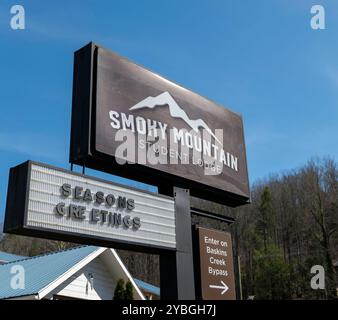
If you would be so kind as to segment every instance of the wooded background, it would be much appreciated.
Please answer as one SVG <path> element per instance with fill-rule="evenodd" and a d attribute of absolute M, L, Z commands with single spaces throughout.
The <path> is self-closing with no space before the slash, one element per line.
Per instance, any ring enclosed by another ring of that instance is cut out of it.
<path fill-rule="evenodd" d="M 338 259 L 338 170 L 337 163 L 331 158 L 315 159 L 311 160 L 302 167 L 288 172 L 272 175 L 266 179 L 256 182 L 251 186 L 252 204 L 234 209 L 192 197 L 192 206 L 236 218 L 235 223 L 230 226 L 219 222 L 195 216 L 192 217 L 193 224 L 223 230 L 230 230 L 233 237 L 234 251 L 240 258 L 242 290 L 244 300 L 253 295 L 257 299 L 331 299 L 337 296 L 336 289 L 338 285 L 335 264 Z M 0 242 L 0 250 L 20 255 L 31 256 L 68 248 L 76 245 L 69 243 L 10 235 L 5 235 Z M 118 250 L 120 256 L 133 276 L 159 286 L 159 256 Z M 310 280 L 315 275 L 310 272 L 313 265 L 322 265 L 325 270 L 325 290 L 313 290 L 310 285 Z"/>

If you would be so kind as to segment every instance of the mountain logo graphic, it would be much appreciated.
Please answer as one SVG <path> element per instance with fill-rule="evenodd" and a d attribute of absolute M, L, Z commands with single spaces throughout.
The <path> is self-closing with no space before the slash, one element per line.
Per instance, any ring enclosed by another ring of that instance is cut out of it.
<path fill-rule="evenodd" d="M 153 109 L 158 106 L 168 105 L 170 114 L 173 118 L 177 118 L 181 119 L 187 123 L 195 132 L 198 132 L 200 127 L 204 129 L 220 143 L 221 143 L 216 136 L 208 126 L 202 119 L 198 119 L 194 120 L 190 119 L 186 113 L 176 102 L 169 92 L 165 92 L 155 97 L 150 97 L 152 96 L 146 98 L 129 109 L 130 110 L 137 110 L 145 108 Z"/>

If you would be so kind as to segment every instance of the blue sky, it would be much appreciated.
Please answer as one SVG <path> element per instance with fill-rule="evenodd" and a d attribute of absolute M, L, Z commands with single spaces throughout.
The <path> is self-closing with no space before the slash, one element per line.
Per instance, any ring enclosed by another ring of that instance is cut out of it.
<path fill-rule="evenodd" d="M 0 139 L 0 216 L 4 212 L 9 168 L 29 159 L 69 168 L 68 160 L 73 64 L 73 52 L 90 41 L 96 42 L 158 73 L 242 114 L 244 118 L 250 182 L 269 175 L 301 166 L 312 156 L 331 156 L 337 160 L 338 84 L 338 1 L 278 0 L 180 0 L 109 1 L 99 0 L 46 1 L 40 0 L 18 1 L 0 0 L 0 98 L 1 116 Z M 13 31 L 10 27 L 10 7 L 15 4 L 23 4 L 26 11 L 26 31 Z M 310 7 L 315 4 L 322 4 L 326 10 L 326 30 L 312 30 L 310 26 Z M 103 175 L 89 171 L 92 175 Z"/>

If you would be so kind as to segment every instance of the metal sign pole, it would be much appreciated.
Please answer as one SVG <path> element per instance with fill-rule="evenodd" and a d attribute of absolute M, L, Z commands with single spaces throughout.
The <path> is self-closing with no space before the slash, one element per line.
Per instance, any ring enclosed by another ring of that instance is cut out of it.
<path fill-rule="evenodd" d="M 175 201 L 176 227 L 176 238 L 177 248 L 175 252 L 163 253 L 160 256 L 160 274 L 161 300 L 195 300 L 195 294 L 194 271 L 191 222 L 190 205 L 190 194 L 188 189 L 183 189 L 174 187 L 173 194 Z"/>

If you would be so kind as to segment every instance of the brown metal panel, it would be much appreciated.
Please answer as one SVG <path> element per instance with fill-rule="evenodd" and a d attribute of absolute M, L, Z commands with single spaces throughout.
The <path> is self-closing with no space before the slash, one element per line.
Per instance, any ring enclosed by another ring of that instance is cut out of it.
<path fill-rule="evenodd" d="M 200 275 L 201 295 L 203 300 L 236 300 L 236 294 L 234 268 L 232 247 L 231 234 L 226 232 L 222 232 L 215 230 L 202 228 L 198 228 L 199 248 Z"/>
<path fill-rule="evenodd" d="M 242 117 L 235 113 L 199 95 L 117 55 L 98 46 L 95 51 L 91 50 L 93 57 L 93 65 L 81 66 L 81 68 L 89 68 L 93 70 L 91 103 L 92 109 L 89 116 L 91 120 L 91 137 L 87 138 L 85 134 L 73 134 L 71 150 L 79 150 L 71 155 L 71 162 L 76 163 L 97 169 L 159 186 L 168 185 L 174 185 L 191 189 L 191 194 L 233 206 L 248 203 L 250 197 Z M 158 97 L 167 92 L 181 111 L 183 110 L 189 119 L 194 123 L 200 119 L 214 132 L 218 129 L 223 129 L 223 150 L 237 158 L 238 162 L 237 170 L 227 166 L 223 166 L 223 171 L 217 175 L 205 175 L 203 168 L 195 164 L 182 164 L 138 164 L 118 165 L 115 160 L 115 149 L 122 143 L 115 140 L 116 129 L 112 128 L 109 112 L 113 111 L 119 114 L 131 115 L 135 118 L 140 117 L 168 125 L 168 129 L 173 128 L 191 130 L 188 122 L 177 116 L 173 116 L 170 104 L 134 110 L 129 110 L 134 106 L 148 97 Z M 77 144 L 82 145 L 83 141 L 87 141 L 91 146 L 90 151 L 84 152 L 84 148 L 77 148 Z M 74 100 L 78 101 L 82 100 L 82 95 L 86 93 L 86 88 L 75 93 Z M 75 103 L 73 107 L 73 115 L 79 113 L 80 109 L 74 110 Z M 85 107 L 81 112 L 88 112 Z"/>

